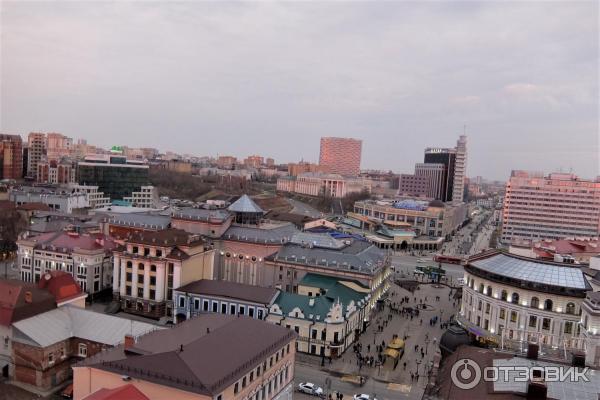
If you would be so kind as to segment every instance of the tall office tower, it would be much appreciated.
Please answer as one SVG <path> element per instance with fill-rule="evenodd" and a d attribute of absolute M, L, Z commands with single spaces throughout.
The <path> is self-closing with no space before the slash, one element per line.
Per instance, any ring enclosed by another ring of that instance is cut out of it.
<path fill-rule="evenodd" d="M 347 176 L 357 176 L 360 172 L 362 145 L 362 140 L 348 138 L 328 137 L 322 137 L 320 143 L 320 152 L 319 165 L 325 167 L 329 173 L 334 173 Z"/>
<path fill-rule="evenodd" d="M 424 164 L 442 164 L 444 167 L 440 182 L 442 197 L 439 199 L 444 202 L 448 202 L 452 200 L 454 177 L 456 154 L 455 149 L 441 148 L 425 148 Z"/>
<path fill-rule="evenodd" d="M 415 164 L 415 176 L 424 177 L 428 178 L 427 191 L 427 196 L 439 200 L 443 200 L 444 194 L 443 188 L 445 165 L 432 163 L 428 164 L 424 163 Z"/>
<path fill-rule="evenodd" d="M 542 239 L 555 239 L 578 236 L 583 237 L 598 236 L 600 232 L 600 177 L 594 181 L 579 179 L 575 174 L 555 173 L 545 177 L 541 174 L 530 173 L 523 171 L 512 171 L 511 176 L 506 186 L 506 192 L 504 202 L 501 240 L 506 243 L 521 239 L 537 240 Z"/>
<path fill-rule="evenodd" d="M 464 193 L 467 162 L 467 139 L 466 135 L 461 135 L 458 140 L 455 150 L 456 152 L 454 173 L 453 176 L 453 184 L 452 201 L 456 203 L 462 202 L 464 198 Z"/>
<path fill-rule="evenodd" d="M 22 140 L 20 135 L 14 135 L 0 134 L 0 179 L 22 179 Z"/>
<path fill-rule="evenodd" d="M 46 152 L 48 161 L 59 160 L 63 157 L 68 156 L 72 154 L 74 148 L 73 143 L 73 139 L 59 133 L 48 133 L 46 140 Z"/>
<path fill-rule="evenodd" d="M 28 158 L 27 177 L 36 179 L 37 173 L 37 166 L 38 164 L 46 154 L 46 135 L 43 133 L 35 133 L 31 132 L 28 137 Z"/>

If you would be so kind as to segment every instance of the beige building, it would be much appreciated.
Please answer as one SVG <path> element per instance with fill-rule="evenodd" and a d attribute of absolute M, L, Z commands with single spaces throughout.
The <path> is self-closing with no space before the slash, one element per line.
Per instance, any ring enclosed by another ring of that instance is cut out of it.
<path fill-rule="evenodd" d="M 119 388 L 125 385 L 132 385 L 147 398 L 153 400 L 174 399 L 189 400 L 292 400 L 293 392 L 295 349 L 295 334 L 288 329 L 248 317 L 236 317 L 219 314 L 204 314 L 177 325 L 171 329 L 158 331 L 127 341 L 124 345 L 89 358 L 73 368 L 73 399 L 80 400 L 91 394 L 102 390 Z"/>
<path fill-rule="evenodd" d="M 335 174 L 314 173 L 310 172 L 301 174 L 296 177 L 291 176 L 287 177 L 279 178 L 277 182 L 277 191 L 289 192 L 312 196 L 322 196 L 340 198 L 352 193 L 358 193 L 364 191 L 370 192 L 372 188 L 372 180 L 361 178 L 350 178 Z"/>
<path fill-rule="evenodd" d="M 124 238 L 116 239 L 123 244 L 114 251 L 113 278 L 112 282 L 113 292 L 113 297 L 119 301 L 124 311 L 154 318 L 169 317 L 173 316 L 173 290 L 188 283 L 201 279 L 214 279 L 214 250 L 198 235 L 193 235 L 179 229 L 167 229 L 159 231 L 134 232 Z"/>

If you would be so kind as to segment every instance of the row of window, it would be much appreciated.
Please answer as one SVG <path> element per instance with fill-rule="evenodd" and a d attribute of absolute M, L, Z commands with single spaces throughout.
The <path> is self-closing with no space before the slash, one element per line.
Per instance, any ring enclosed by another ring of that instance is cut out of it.
<path fill-rule="evenodd" d="M 262 364 L 258 366 L 243 377 L 234 384 L 234 394 L 238 394 L 240 390 L 245 388 L 246 386 L 265 373 L 282 359 L 285 355 L 290 353 L 290 345 L 289 342 L 286 346 L 270 357 L 268 361 L 264 360 Z M 277 383 L 278 377 L 280 386 L 283 382 L 283 372 L 285 375 L 286 382 L 288 378 L 288 371 L 289 367 L 286 367 L 285 371 L 284 371 L 275 377 L 275 389 L 277 389 Z M 270 393 L 270 381 L 268 392 Z"/>
<path fill-rule="evenodd" d="M 209 312 L 233 315 L 246 315 L 252 318 L 263 319 L 265 315 L 263 308 L 256 307 L 248 305 L 232 303 L 222 302 L 215 300 L 213 300 L 194 298 L 190 302 L 190 310 L 198 312 Z M 178 298 L 178 307 L 184 309 L 187 305 L 187 300 L 185 296 L 181 295 Z"/>

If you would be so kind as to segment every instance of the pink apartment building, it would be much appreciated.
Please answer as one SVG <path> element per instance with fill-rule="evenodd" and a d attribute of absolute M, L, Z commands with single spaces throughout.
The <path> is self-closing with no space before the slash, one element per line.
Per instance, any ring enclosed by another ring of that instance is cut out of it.
<path fill-rule="evenodd" d="M 328 172 L 347 176 L 357 176 L 360 171 L 362 144 L 361 140 L 348 138 L 328 137 L 322 137 L 320 143 L 320 153 L 319 164 L 327 169 Z"/>
<path fill-rule="evenodd" d="M 524 239 L 558 239 L 568 237 L 587 237 L 598 236 L 600 229 L 600 178 L 594 181 L 580 179 L 575 174 L 555 173 L 545 177 L 541 174 L 530 173 L 523 171 L 513 171 L 506 187 L 506 192 L 504 203 L 501 240 L 506 243 Z"/>

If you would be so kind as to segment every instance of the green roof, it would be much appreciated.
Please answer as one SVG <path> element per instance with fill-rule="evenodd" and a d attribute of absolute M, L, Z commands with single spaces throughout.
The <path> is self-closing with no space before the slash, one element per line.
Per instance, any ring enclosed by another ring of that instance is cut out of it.
<path fill-rule="evenodd" d="M 367 294 L 356 291 L 342 284 L 339 279 L 328 276 L 309 273 L 300 281 L 299 285 L 317 287 L 323 289 L 326 293 L 319 296 L 312 297 L 293 293 L 281 292 L 275 301 L 282 311 L 283 315 L 287 315 L 296 307 L 300 309 L 304 315 L 306 319 L 310 319 L 310 313 L 316 320 L 316 316 L 320 316 L 319 320 L 324 320 L 335 302 L 339 300 L 345 310 L 352 300 L 356 304 L 358 301 L 365 298 Z M 365 287 L 360 282 L 354 281 L 350 281 L 363 287 Z M 310 304 L 311 299 L 314 300 L 312 307 Z"/>

